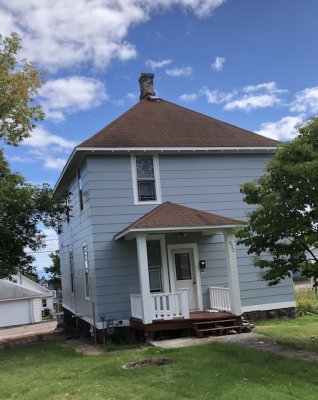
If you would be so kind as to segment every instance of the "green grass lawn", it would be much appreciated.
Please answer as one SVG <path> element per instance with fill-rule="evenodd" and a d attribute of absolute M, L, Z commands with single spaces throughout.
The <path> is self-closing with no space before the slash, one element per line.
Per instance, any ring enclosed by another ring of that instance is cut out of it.
<path fill-rule="evenodd" d="M 256 323 L 256 326 L 254 332 L 263 334 L 267 336 L 268 340 L 272 340 L 276 339 L 278 343 L 285 344 L 300 349 L 310 350 L 318 352 L 318 297 L 315 291 L 308 289 L 302 289 L 295 292 L 296 304 L 296 315 L 299 316 L 295 319 L 273 319 Z M 311 338 L 312 334 L 316 338 L 314 347 Z"/>
<path fill-rule="evenodd" d="M 240 347 L 234 344 L 212 343 L 206 345 L 175 349 L 148 348 L 142 351 L 136 350 L 108 353 L 97 356 L 85 356 L 68 347 L 61 341 L 21 348 L 0 351 L 0 399 L 46 400 L 53 399 L 148 399 L 231 399 L 235 400 L 308 399 L 318 399 L 318 364 L 294 359 L 289 359 L 281 356 Z M 122 369 L 123 364 L 151 357 L 163 357 L 172 359 L 174 364 L 127 370 Z"/>
<path fill-rule="evenodd" d="M 318 316 L 316 315 L 300 317 L 294 319 L 274 319 L 256 323 L 256 327 L 252 332 L 265 334 L 270 341 L 276 339 L 278 343 L 289 345 L 299 349 L 312 350 L 318 352 Z M 316 338 L 315 345 L 314 347 L 311 338 L 313 334 Z"/>

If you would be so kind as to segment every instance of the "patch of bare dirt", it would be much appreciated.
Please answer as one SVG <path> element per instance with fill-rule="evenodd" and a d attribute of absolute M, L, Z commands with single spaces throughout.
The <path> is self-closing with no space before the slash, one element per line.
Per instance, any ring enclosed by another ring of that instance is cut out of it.
<path fill-rule="evenodd" d="M 314 362 L 318 362 L 318 352 L 297 349 L 284 345 L 277 343 L 275 345 L 274 341 L 270 342 L 265 340 L 265 336 L 260 334 L 252 333 L 242 334 L 226 336 L 218 338 L 214 338 L 214 340 L 218 340 L 226 342 L 233 342 L 237 344 L 245 347 L 250 348 L 282 355 L 286 356 Z"/>
<path fill-rule="evenodd" d="M 150 359 L 145 359 L 134 362 L 128 363 L 123 365 L 122 369 L 130 369 L 142 367 L 146 367 L 160 365 L 165 365 L 173 363 L 173 360 L 165 358 L 154 358 Z"/>
<path fill-rule="evenodd" d="M 91 344 L 88 344 L 81 341 L 81 340 L 72 339 L 70 340 L 66 340 L 65 344 L 76 350 L 76 352 L 81 353 L 85 355 L 97 355 L 104 354 L 104 352 L 102 350 Z"/>

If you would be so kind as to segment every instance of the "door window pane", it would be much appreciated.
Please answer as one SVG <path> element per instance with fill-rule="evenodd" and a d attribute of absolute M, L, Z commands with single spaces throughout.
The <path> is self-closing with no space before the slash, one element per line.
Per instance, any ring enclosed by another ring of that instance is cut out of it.
<path fill-rule="evenodd" d="M 176 275 L 178 281 L 183 280 L 190 280 L 192 279 L 191 272 L 190 258 L 189 253 L 177 253 L 173 256 L 175 257 L 175 261 Z"/>

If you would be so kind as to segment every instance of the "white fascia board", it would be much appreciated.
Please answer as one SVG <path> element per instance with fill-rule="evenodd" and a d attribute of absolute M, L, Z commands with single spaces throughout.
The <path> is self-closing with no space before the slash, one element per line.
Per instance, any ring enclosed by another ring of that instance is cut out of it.
<path fill-rule="evenodd" d="M 77 150 L 77 148 L 74 148 L 65 165 L 54 187 L 54 192 L 56 191 L 63 177 L 69 166 L 71 161 L 72 161 Z"/>
<path fill-rule="evenodd" d="M 188 153 L 196 152 L 200 152 L 204 153 L 209 152 L 255 152 L 273 152 L 277 150 L 277 147 L 143 147 L 139 148 L 135 147 L 110 148 L 106 147 L 105 148 L 101 147 L 98 148 L 94 147 L 80 147 L 75 149 L 76 151 L 93 152 L 104 152 L 108 153 L 123 152 L 139 152 L 141 153 L 150 151 L 155 153 L 168 152 L 178 153 L 179 152 L 190 152 Z"/>
<path fill-rule="evenodd" d="M 236 224 L 231 224 L 227 225 L 223 225 L 203 226 L 192 226 L 170 227 L 164 227 L 142 228 L 128 228 L 114 236 L 114 239 L 117 240 L 127 235 L 131 239 L 135 237 L 136 234 L 141 233 L 160 233 L 183 232 L 197 232 L 210 231 L 212 235 L 212 233 L 220 232 L 226 229 L 232 229 L 238 225 Z"/>
<path fill-rule="evenodd" d="M 0 302 L 4 302 L 13 301 L 19 300 L 19 301 L 28 299 L 41 298 L 41 296 L 35 294 L 34 296 L 22 297 L 15 298 L 1 299 Z"/>
<path fill-rule="evenodd" d="M 296 307 L 296 302 L 294 301 L 289 301 L 291 302 L 286 302 L 274 303 L 264 304 L 248 306 L 242 306 L 242 313 L 256 311 L 267 311 L 271 310 L 288 308 L 292 308 Z"/>

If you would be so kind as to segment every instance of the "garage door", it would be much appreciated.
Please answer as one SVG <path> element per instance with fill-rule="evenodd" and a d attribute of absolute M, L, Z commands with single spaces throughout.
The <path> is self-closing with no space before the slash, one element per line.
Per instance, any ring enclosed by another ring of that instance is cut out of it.
<path fill-rule="evenodd" d="M 17 325 L 28 324 L 32 322 L 31 317 L 31 313 L 30 300 L 29 299 L 25 300 L 16 300 L 12 301 L 0 302 L 0 327 L 12 326 Z"/>

